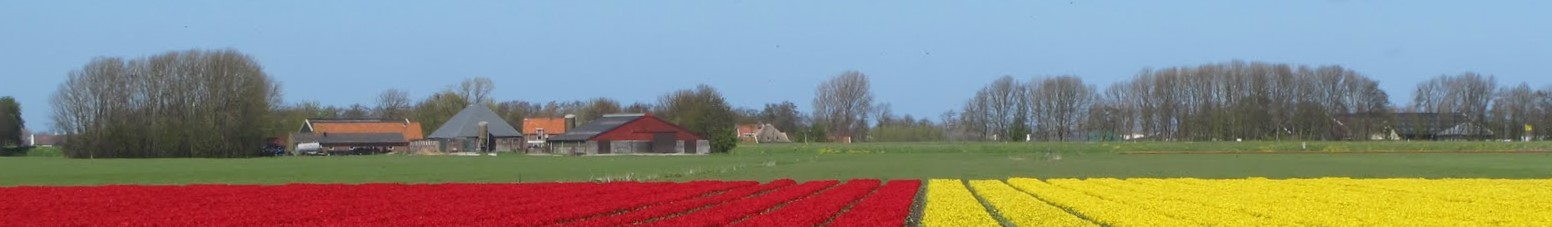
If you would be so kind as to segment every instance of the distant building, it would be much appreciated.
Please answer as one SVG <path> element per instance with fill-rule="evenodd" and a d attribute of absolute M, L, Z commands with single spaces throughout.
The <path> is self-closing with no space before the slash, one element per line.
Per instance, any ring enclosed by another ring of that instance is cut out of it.
<path fill-rule="evenodd" d="M 706 154 L 710 152 L 709 142 L 701 135 L 649 114 L 610 114 L 578 126 L 561 135 L 548 138 L 549 152 L 561 154 Z"/>
<path fill-rule="evenodd" d="M 565 133 L 567 129 L 566 124 L 566 120 L 563 118 L 524 118 L 523 121 L 522 128 L 523 136 L 530 140 L 537 140 L 541 141 L 551 137 L 560 135 Z"/>
<path fill-rule="evenodd" d="M 1483 126 L 1478 122 L 1463 114 L 1451 113 L 1398 113 L 1394 114 L 1361 113 L 1341 115 L 1336 117 L 1338 131 L 1334 133 L 1348 139 L 1357 140 L 1479 140 L 1492 138 L 1495 134 L 1493 130 Z"/>
<path fill-rule="evenodd" d="M 29 137 L 28 142 L 29 146 L 46 147 L 51 147 L 61 145 L 65 141 L 65 136 L 61 135 L 57 135 L 48 133 L 32 133 Z"/>
<path fill-rule="evenodd" d="M 786 133 L 780 131 L 771 124 L 744 124 L 742 125 L 738 125 L 736 129 L 737 136 L 741 142 L 750 143 L 780 143 L 791 142 Z"/>
<path fill-rule="evenodd" d="M 522 133 L 512 126 L 493 111 L 484 105 L 474 104 L 467 107 L 456 114 L 431 134 L 428 138 L 442 142 L 441 150 L 445 152 L 505 151 L 516 151 L 523 148 Z M 484 123 L 483 132 L 480 124 Z"/>
<path fill-rule="evenodd" d="M 290 135 L 289 145 L 293 147 L 299 144 L 308 143 L 317 143 L 322 151 L 335 153 L 351 151 L 353 149 L 367 149 L 381 152 L 404 151 L 409 142 L 424 139 L 420 123 L 411 121 L 407 119 L 397 120 L 371 119 L 306 119 L 298 132 Z"/>
<path fill-rule="evenodd" d="M 740 142 L 749 143 L 756 143 L 756 136 L 758 133 L 761 126 L 760 124 L 741 124 L 736 126 L 736 130 L 737 138 L 739 138 Z"/>

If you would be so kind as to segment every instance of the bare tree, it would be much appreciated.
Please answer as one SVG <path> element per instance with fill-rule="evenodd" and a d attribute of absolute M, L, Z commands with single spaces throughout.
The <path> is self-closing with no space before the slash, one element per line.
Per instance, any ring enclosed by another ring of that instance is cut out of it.
<path fill-rule="evenodd" d="M 1494 123 L 1498 126 L 1500 136 L 1504 139 L 1516 139 L 1528 135 L 1523 126 L 1538 123 L 1535 119 L 1543 115 L 1538 105 L 1537 94 L 1528 84 L 1523 83 L 1513 87 L 1506 87 L 1498 91 L 1493 103 L 1491 111 Z"/>
<path fill-rule="evenodd" d="M 1034 127 L 1044 140 L 1064 140 L 1075 139 L 1081 131 L 1080 127 L 1083 119 L 1088 118 L 1088 112 L 1097 97 L 1097 93 L 1092 85 L 1084 84 L 1081 78 L 1073 76 L 1060 76 L 1031 81 L 1026 89 L 1029 96 L 1029 100 L 1034 119 L 1038 126 Z"/>
<path fill-rule="evenodd" d="M 579 122 L 585 122 L 600 118 L 607 114 L 612 114 L 619 113 L 623 110 L 618 101 L 603 97 L 599 97 L 588 101 L 585 107 L 580 112 L 578 119 Z"/>
<path fill-rule="evenodd" d="M 534 117 L 559 117 L 557 116 L 541 116 L 542 106 L 537 104 L 519 100 L 500 102 L 493 110 L 505 120 L 516 128 L 521 129 L 525 118 Z"/>
<path fill-rule="evenodd" d="M 1494 97 L 1494 93 L 1497 89 L 1496 78 L 1469 72 L 1453 76 L 1440 76 L 1420 84 L 1414 94 L 1414 105 L 1419 109 L 1431 112 L 1466 114 L 1470 120 L 1479 121 L 1487 119 L 1487 110 Z"/>
<path fill-rule="evenodd" d="M 465 100 L 467 100 L 471 103 L 485 103 L 490 102 L 489 96 L 494 88 L 494 83 L 490 78 L 484 77 L 475 77 L 466 79 L 457 85 L 457 89 L 460 93 L 458 94 Z"/>
<path fill-rule="evenodd" d="M 379 94 L 374 115 L 379 118 L 388 119 L 403 119 L 408 117 L 408 113 L 411 107 L 411 103 L 408 92 L 398 89 L 388 89 Z"/>
<path fill-rule="evenodd" d="M 344 110 L 340 114 L 342 118 L 355 119 L 363 119 L 368 118 L 371 114 L 371 110 L 365 106 L 360 104 L 352 104 L 349 108 Z"/>
<path fill-rule="evenodd" d="M 1024 115 L 1028 113 L 1030 108 L 1026 91 L 1024 86 L 1010 76 L 1004 76 L 995 80 L 977 92 L 975 96 L 965 104 L 961 122 L 966 124 L 971 132 L 978 134 L 981 140 L 1021 140 L 1028 131 L 1028 119 Z"/>
<path fill-rule="evenodd" d="M 651 111 L 656 108 L 652 104 L 646 103 L 637 102 L 632 104 L 625 107 L 624 108 L 623 112 L 630 113 L 647 113 Z"/>
<path fill-rule="evenodd" d="M 828 127 L 828 134 L 839 137 L 848 137 L 859 140 L 868 127 L 867 117 L 873 112 L 873 97 L 868 76 L 858 71 L 848 71 L 820 84 L 816 90 L 816 95 L 814 99 L 814 113 L 815 121 L 821 122 Z"/>

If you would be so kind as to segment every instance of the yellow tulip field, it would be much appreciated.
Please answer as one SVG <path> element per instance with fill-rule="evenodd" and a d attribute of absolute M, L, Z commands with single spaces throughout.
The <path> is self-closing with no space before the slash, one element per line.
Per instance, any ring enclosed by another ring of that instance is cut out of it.
<path fill-rule="evenodd" d="M 1199 179 L 1185 178 L 1163 179 L 1131 178 L 1048 179 L 1013 178 L 1004 180 L 979 180 L 933 179 L 927 185 L 921 222 L 923 226 L 1299 226 L 1552 226 L 1552 180 L 1464 179 L 1360 179 L 1338 178 L 1294 179 Z"/>

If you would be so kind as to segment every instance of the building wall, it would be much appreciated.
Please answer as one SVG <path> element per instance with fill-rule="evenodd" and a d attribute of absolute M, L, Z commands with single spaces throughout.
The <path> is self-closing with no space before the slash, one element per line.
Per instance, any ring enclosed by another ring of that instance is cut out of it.
<path fill-rule="evenodd" d="M 704 138 L 682 129 L 670 123 L 654 117 L 643 117 L 636 120 L 594 137 L 593 140 L 607 140 L 611 141 L 628 140 L 653 140 L 653 133 L 660 132 L 674 132 L 677 140 L 703 140 Z"/>
<path fill-rule="evenodd" d="M 699 140 L 689 141 L 679 140 L 675 141 L 675 148 L 672 153 L 660 153 L 652 152 L 652 145 L 650 140 L 623 140 L 621 141 L 607 141 L 609 149 L 606 153 L 600 151 L 599 141 L 573 142 L 553 142 L 549 143 L 550 148 L 548 153 L 557 154 L 582 154 L 586 155 L 601 154 L 710 154 L 710 145 L 708 140 Z M 685 152 L 686 146 L 693 148 L 693 152 Z"/>
<path fill-rule="evenodd" d="M 557 154 L 596 154 L 598 147 L 596 141 L 587 141 L 583 142 L 571 141 L 566 142 L 553 142 L 549 143 L 550 147 L 549 146 L 550 153 Z"/>
<path fill-rule="evenodd" d="M 441 151 L 444 152 L 476 152 L 475 138 L 455 138 L 453 139 L 437 139 L 442 142 Z M 524 140 L 518 137 L 503 137 L 501 138 L 494 138 L 495 146 L 493 150 L 497 152 L 512 152 L 524 150 L 526 144 Z"/>

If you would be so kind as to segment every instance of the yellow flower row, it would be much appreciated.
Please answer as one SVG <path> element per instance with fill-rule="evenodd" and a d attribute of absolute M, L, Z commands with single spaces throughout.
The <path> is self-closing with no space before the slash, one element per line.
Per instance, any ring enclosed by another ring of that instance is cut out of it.
<path fill-rule="evenodd" d="M 1073 215 L 1062 209 L 1051 205 L 998 180 L 970 180 L 970 184 L 975 193 L 992 205 L 1005 219 L 1019 226 L 1098 226 L 1093 223 Z"/>
<path fill-rule="evenodd" d="M 965 186 L 959 179 L 933 179 L 928 182 L 926 194 L 926 200 L 922 220 L 923 226 L 932 227 L 938 226 L 953 227 L 1000 226 L 999 222 L 993 218 L 989 212 Z"/>
<path fill-rule="evenodd" d="M 1201 225 L 1201 223 L 1192 223 L 1155 212 L 1146 207 L 1106 199 L 1090 194 L 1058 186 L 1030 178 L 1014 178 L 1008 180 L 1010 185 L 1044 200 L 1080 213 L 1091 220 L 1105 225 L 1116 226 L 1192 226 Z"/>
<path fill-rule="evenodd" d="M 927 193 L 928 207 L 923 221 L 930 226 L 993 226 L 997 224 L 975 198 L 979 196 L 1011 223 L 1022 226 L 1108 225 L 1113 226 L 1552 226 L 1552 180 L 1456 179 L 1364 179 L 1332 178 L 1276 180 L 1261 178 L 1239 179 L 1053 179 L 1011 178 L 1006 183 L 996 180 L 970 180 L 973 193 L 957 180 L 930 180 Z"/>

